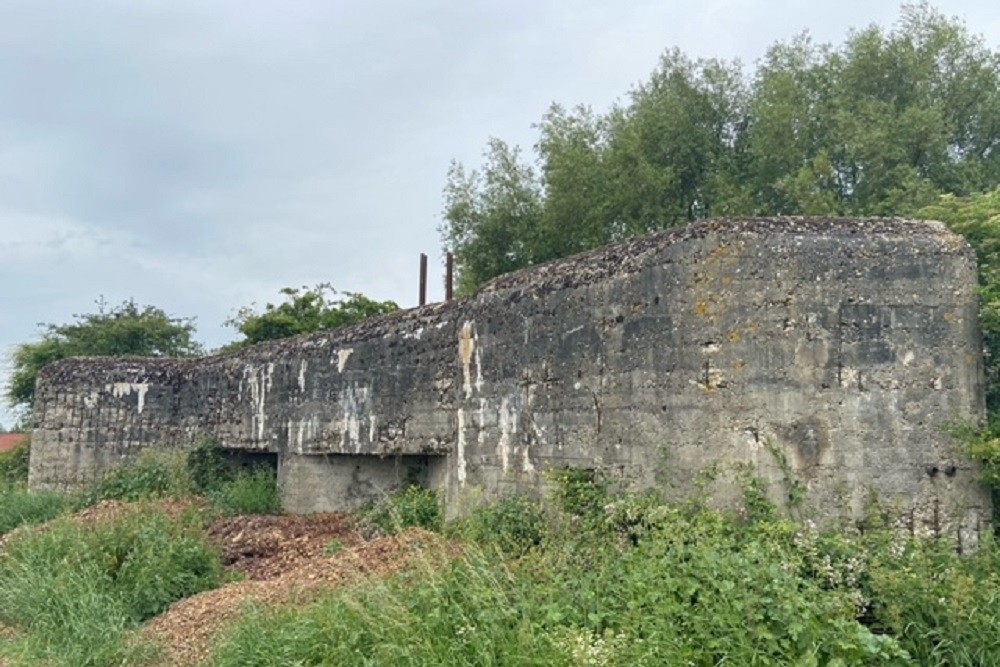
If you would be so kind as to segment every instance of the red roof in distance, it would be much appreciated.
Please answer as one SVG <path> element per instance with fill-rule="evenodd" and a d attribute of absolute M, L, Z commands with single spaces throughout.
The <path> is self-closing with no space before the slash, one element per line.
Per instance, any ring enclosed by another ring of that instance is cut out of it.
<path fill-rule="evenodd" d="M 0 453 L 10 451 L 22 443 L 28 436 L 24 433 L 0 433 Z"/>

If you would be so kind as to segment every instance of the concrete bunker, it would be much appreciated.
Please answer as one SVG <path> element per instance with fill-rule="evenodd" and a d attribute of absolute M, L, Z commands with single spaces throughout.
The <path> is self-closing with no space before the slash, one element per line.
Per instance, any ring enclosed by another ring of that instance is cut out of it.
<path fill-rule="evenodd" d="M 752 219 L 703 221 L 500 277 L 468 299 L 414 309 L 334 331 L 256 346 L 242 352 L 197 360 L 66 360 L 44 370 L 38 384 L 30 483 L 33 488 L 80 486 L 101 475 L 108 466 L 150 447 L 186 447 L 208 436 L 230 448 L 276 454 L 285 506 L 299 512 L 355 506 L 360 499 L 395 488 L 412 476 L 444 491 L 450 513 L 459 512 L 468 500 L 542 488 L 546 470 L 567 467 L 611 469 L 626 487 L 662 489 L 668 496 L 701 493 L 691 483 L 709 465 L 744 465 L 769 482 L 778 502 L 790 475 L 803 487 L 803 511 L 817 518 L 862 517 L 872 493 L 910 519 L 915 531 L 960 532 L 968 545 L 991 518 L 990 498 L 945 426 L 957 420 L 979 421 L 985 412 L 974 256 L 965 241 L 939 223 L 901 220 Z M 736 493 L 722 480 L 709 491 L 724 503 Z M 955 473 L 928 475 L 931 468 Z"/>

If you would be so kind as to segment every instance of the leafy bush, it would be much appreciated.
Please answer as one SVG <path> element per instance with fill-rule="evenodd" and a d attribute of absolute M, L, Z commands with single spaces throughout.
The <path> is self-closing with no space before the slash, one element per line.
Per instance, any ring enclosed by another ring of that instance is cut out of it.
<path fill-rule="evenodd" d="M 563 468 L 548 474 L 554 485 L 551 495 L 557 506 L 566 513 L 586 519 L 598 519 L 602 516 L 604 508 L 610 500 L 608 484 L 601 473 L 592 469 L 576 468 Z"/>
<path fill-rule="evenodd" d="M 989 537 L 974 554 L 956 558 L 954 545 L 947 540 L 896 540 L 872 551 L 875 555 L 869 568 L 866 585 L 872 604 L 872 615 L 876 629 L 894 635 L 919 664 L 932 666 L 973 665 L 1000 665 L 1000 552 L 994 540 Z"/>
<path fill-rule="evenodd" d="M 281 503 L 274 470 L 264 465 L 255 466 L 249 469 L 239 469 L 228 459 L 222 447 L 214 441 L 203 441 L 187 452 L 186 467 L 194 491 L 207 497 L 216 508 L 227 514 L 273 514 L 281 511 Z"/>
<path fill-rule="evenodd" d="M 336 664 L 451 665 L 791 665 L 913 665 L 897 638 L 877 634 L 858 621 L 853 578 L 839 582 L 814 572 L 831 552 L 825 543 L 813 555 L 798 544 L 796 523 L 762 520 L 746 526 L 740 519 L 702 508 L 654 506 L 644 498 L 627 504 L 642 509 L 645 531 L 636 545 L 611 539 L 606 527 L 577 522 L 577 532 L 547 531 L 540 548 L 523 552 L 514 560 L 497 559 L 495 551 L 467 543 L 443 564 L 417 562 L 411 570 L 391 579 L 345 588 L 304 608 L 275 611 L 254 610 L 241 620 L 216 657 L 214 665 Z M 483 515 L 506 518 L 506 511 Z"/>
<path fill-rule="evenodd" d="M 220 484 L 217 489 L 208 491 L 208 497 L 215 507 L 228 514 L 273 514 L 281 512 L 281 502 L 274 471 L 266 467 L 258 467 L 253 469 L 239 472 L 231 479 Z"/>
<path fill-rule="evenodd" d="M 365 521 L 385 532 L 392 533 L 411 527 L 418 527 L 434 531 L 440 531 L 443 523 L 443 511 L 441 499 L 437 492 L 414 485 L 410 485 L 405 490 L 388 496 L 381 502 L 365 512 Z"/>
<path fill-rule="evenodd" d="M 7 487 L 23 487 L 27 485 L 29 469 L 30 451 L 30 442 L 25 442 L 7 452 L 0 453 L 0 489 Z"/>
<path fill-rule="evenodd" d="M 191 480 L 179 456 L 170 452 L 146 453 L 136 460 L 125 463 L 107 472 L 86 496 L 83 503 L 92 504 L 104 500 L 140 501 L 161 498 L 186 496 L 192 492 Z"/>
<path fill-rule="evenodd" d="M 199 443 L 187 452 L 186 459 L 186 464 L 195 492 L 205 494 L 215 491 L 225 482 L 231 481 L 234 475 L 234 471 L 227 461 L 221 447 L 216 441 L 207 440 Z"/>
<path fill-rule="evenodd" d="M 34 662 L 61 665 L 103 665 L 122 664 L 127 630 L 158 613 L 175 600 L 218 585 L 222 571 L 217 552 L 206 542 L 199 520 L 193 512 L 175 520 L 156 510 L 135 510 L 112 519 L 85 523 L 69 518 L 61 519 L 45 530 L 28 532 L 10 540 L 5 558 L 0 559 L 0 622 L 29 631 L 17 648 Z"/>
<path fill-rule="evenodd" d="M 546 528 L 546 519 L 540 503 L 518 496 L 509 496 L 495 503 L 477 508 L 468 516 L 461 519 L 449 526 L 449 534 L 474 542 L 482 546 L 495 548 L 508 557 L 517 557 L 540 545 L 544 537 Z"/>

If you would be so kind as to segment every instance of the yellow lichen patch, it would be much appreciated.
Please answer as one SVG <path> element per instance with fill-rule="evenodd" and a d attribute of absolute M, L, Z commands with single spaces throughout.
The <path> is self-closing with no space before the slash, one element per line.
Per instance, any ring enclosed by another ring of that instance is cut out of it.
<path fill-rule="evenodd" d="M 733 343 L 737 343 L 741 340 L 742 336 L 741 332 L 738 330 L 734 330 L 729 333 L 728 338 L 729 342 Z"/>
<path fill-rule="evenodd" d="M 715 248 L 709 255 L 709 260 L 720 260 L 724 258 L 729 255 L 729 250 L 727 246 L 721 245 Z"/>
<path fill-rule="evenodd" d="M 696 303 L 694 307 L 694 312 L 700 316 L 705 317 L 709 315 L 709 309 L 708 302 L 703 300 Z"/>
<path fill-rule="evenodd" d="M 957 322 L 959 318 L 957 314 L 949 311 L 944 314 L 944 318 L 947 323 L 953 324 Z"/>
<path fill-rule="evenodd" d="M 733 363 L 734 370 L 743 371 L 746 367 L 746 363 L 741 359 L 736 359 Z"/>

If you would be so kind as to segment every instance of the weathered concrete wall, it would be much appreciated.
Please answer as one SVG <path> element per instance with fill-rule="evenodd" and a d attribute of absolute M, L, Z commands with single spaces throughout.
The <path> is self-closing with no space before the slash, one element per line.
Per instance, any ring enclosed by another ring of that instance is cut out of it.
<path fill-rule="evenodd" d="M 872 491 L 901 512 L 916 530 L 959 531 L 971 541 L 991 515 L 988 495 L 974 480 L 975 470 L 944 430 L 948 422 L 982 418 L 983 407 L 974 259 L 966 243 L 939 224 L 881 220 L 743 220 L 700 223 L 499 278 L 471 299 L 413 310 L 339 331 L 259 346 L 243 353 L 200 360 L 68 360 L 46 370 L 39 382 L 31 472 L 32 487 L 75 487 L 146 447 L 185 446 L 209 436 L 229 447 L 277 452 L 285 501 L 299 511 L 354 505 L 417 476 L 445 489 L 452 509 L 473 489 L 489 496 L 544 486 L 543 471 L 562 466 L 600 468 L 636 487 L 658 487 L 671 494 L 691 493 L 694 475 L 712 465 L 740 464 L 769 480 L 778 500 L 793 477 L 808 489 L 802 512 L 860 517 Z M 721 503 L 735 498 L 732 482 L 721 479 L 709 489 Z"/>

